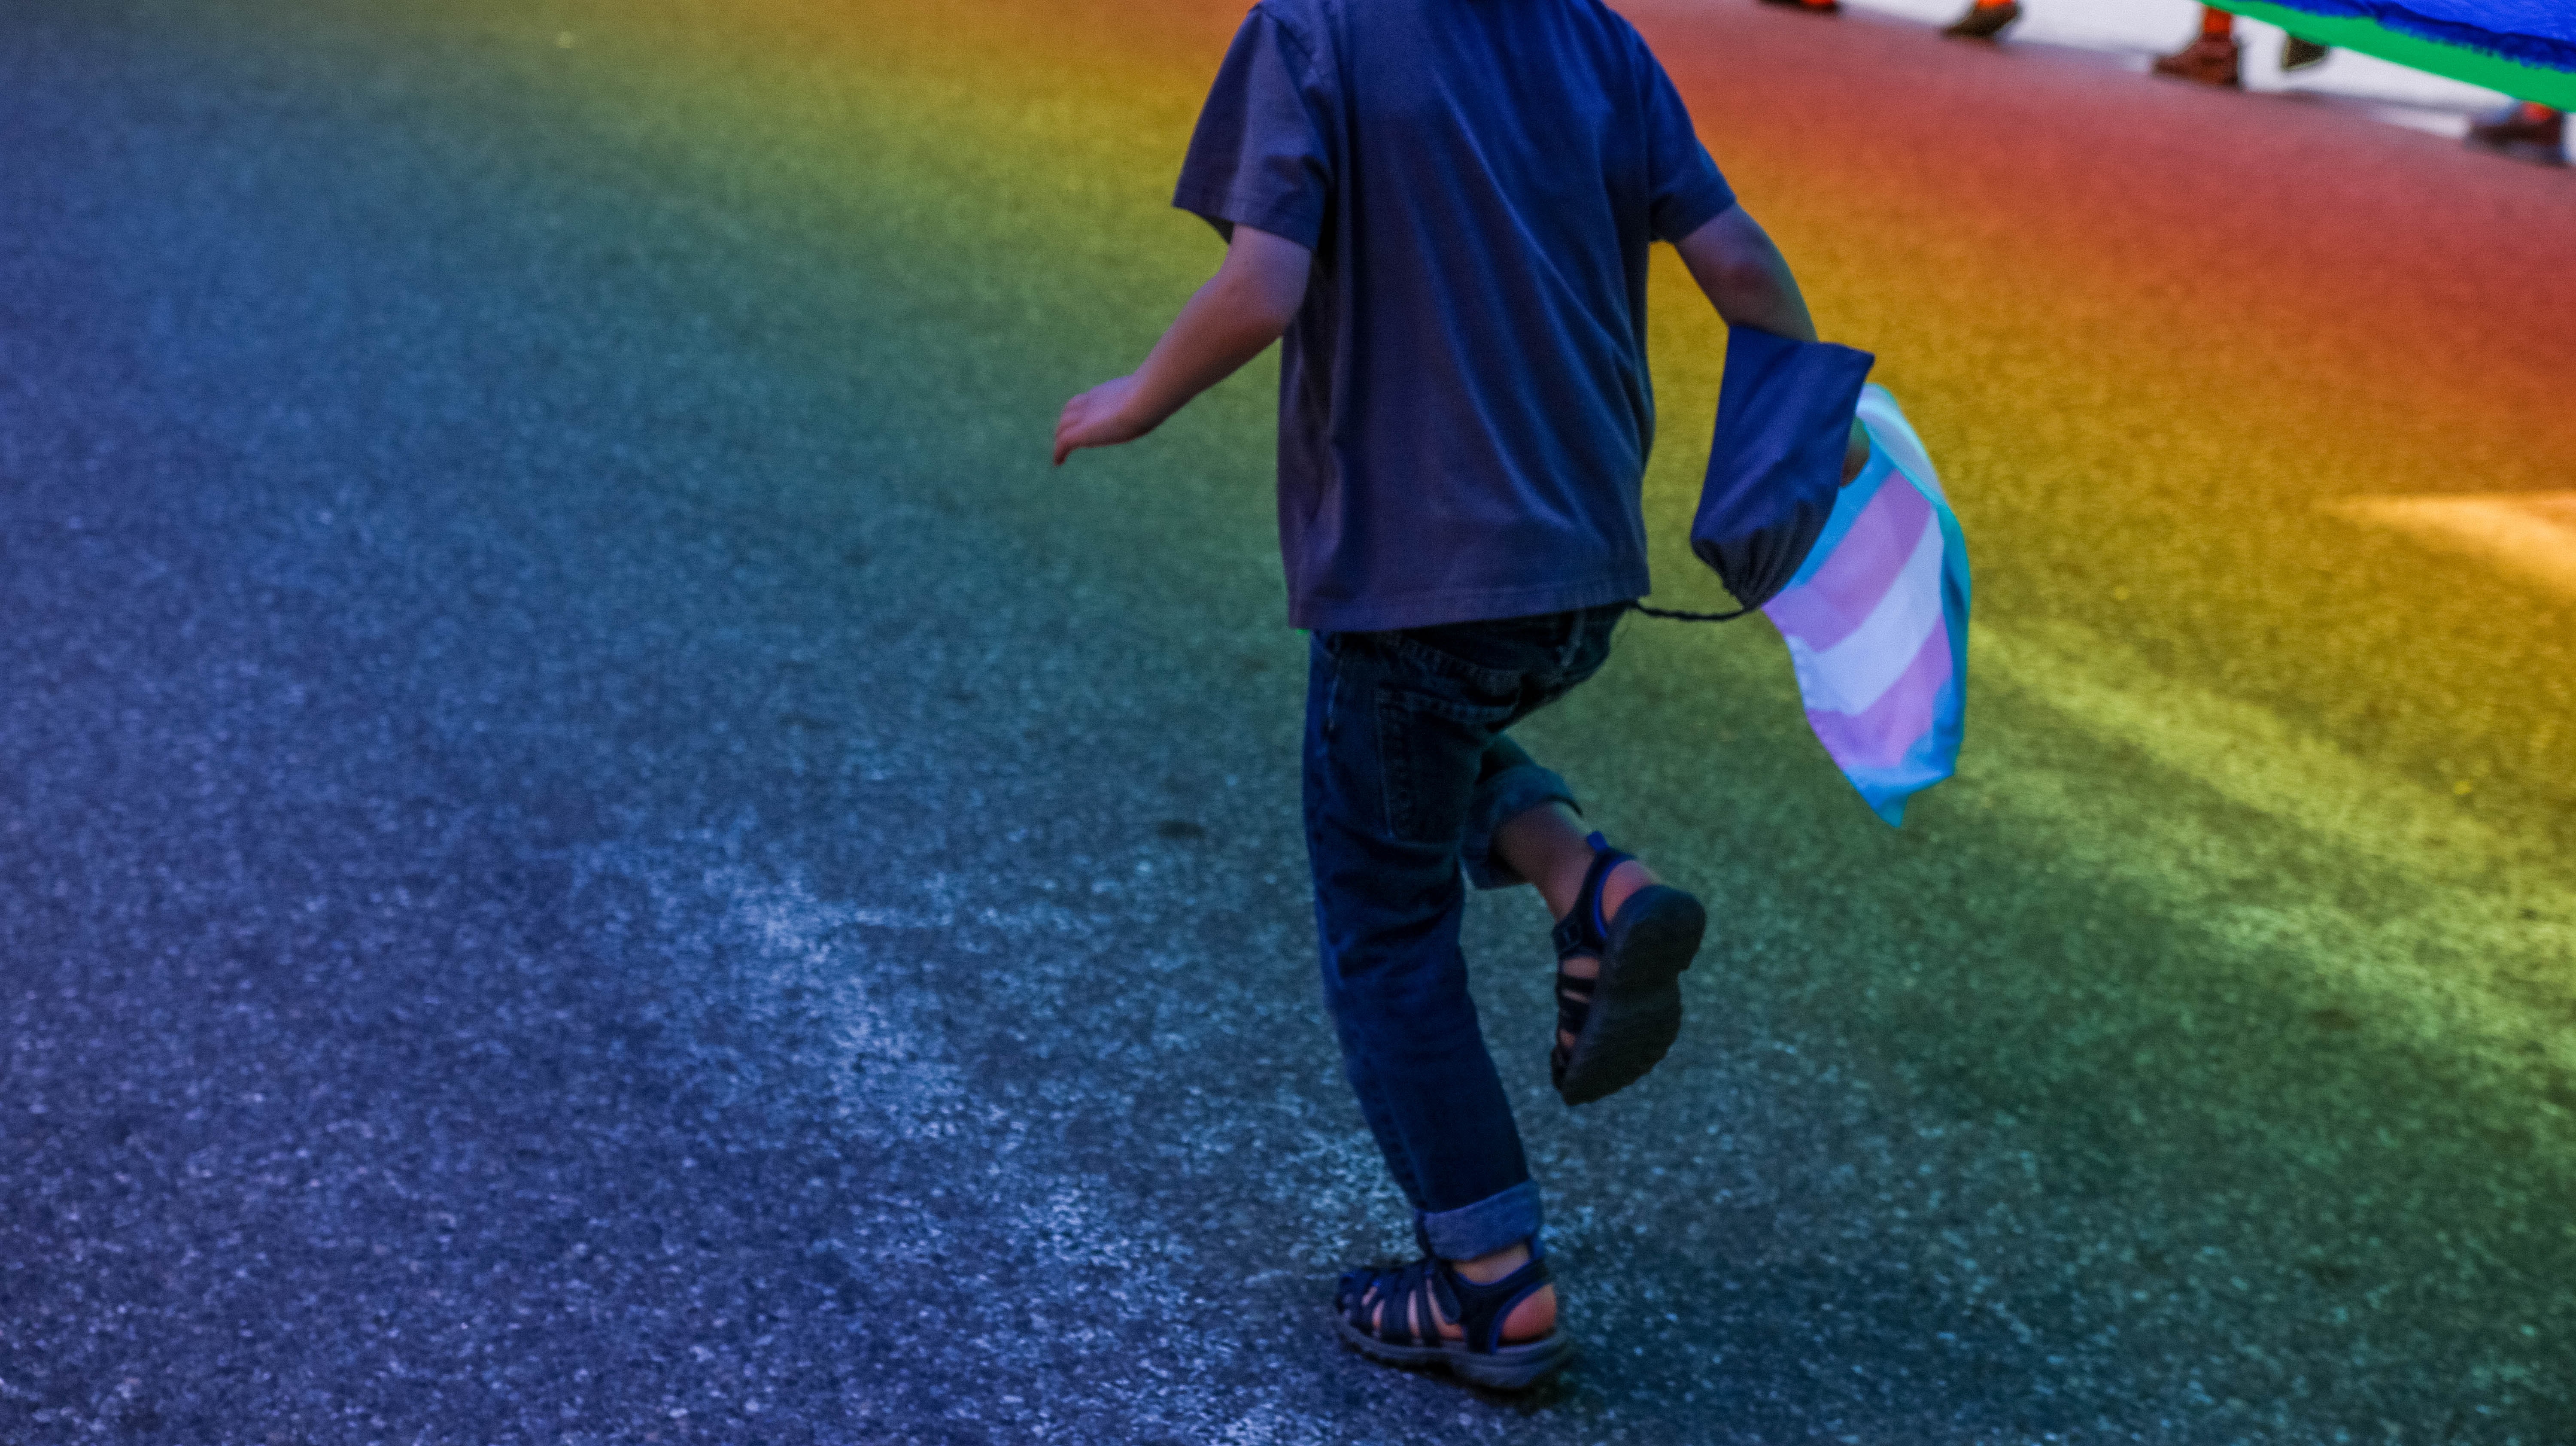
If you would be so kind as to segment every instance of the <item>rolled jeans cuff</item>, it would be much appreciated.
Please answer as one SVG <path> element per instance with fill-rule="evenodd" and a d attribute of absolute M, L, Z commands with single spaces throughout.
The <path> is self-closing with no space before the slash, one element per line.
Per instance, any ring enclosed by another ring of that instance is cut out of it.
<path fill-rule="evenodd" d="M 1535 1183 L 1526 1181 L 1460 1209 L 1436 1213 L 1419 1212 L 1416 1219 L 1430 1253 L 1444 1260 L 1471 1260 L 1535 1238 L 1543 1223 L 1540 1194 Z"/>
<path fill-rule="evenodd" d="M 1534 762 L 1522 762 L 1479 781 L 1472 796 L 1461 851 L 1461 861 L 1470 883 L 1480 891 L 1508 887 L 1527 882 L 1494 851 L 1495 835 L 1506 822 L 1529 810 L 1553 802 L 1562 802 L 1580 814 L 1580 808 L 1565 780 L 1559 774 Z"/>

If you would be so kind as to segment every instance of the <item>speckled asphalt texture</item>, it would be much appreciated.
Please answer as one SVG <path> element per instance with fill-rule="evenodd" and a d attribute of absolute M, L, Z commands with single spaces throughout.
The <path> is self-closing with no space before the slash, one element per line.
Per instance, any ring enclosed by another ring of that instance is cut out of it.
<path fill-rule="evenodd" d="M 1529 731 L 1619 834 L 1712 904 L 1684 1042 L 1647 1085 L 1571 1116 L 1548 1092 L 1545 917 L 1527 894 L 1479 900 L 1469 928 L 1488 1026 L 1525 1118 L 1584 1363 L 1549 1392 L 1514 1402 L 1367 1365 L 1334 1345 L 1322 1314 L 1335 1271 L 1407 1244 L 1319 1016 L 1294 800 L 1303 640 L 1281 625 L 1260 439 L 1267 372 L 1230 387 L 1126 461 L 1043 468 L 1054 403 L 1145 339 L 1180 292 L 1124 266 L 1116 236 L 1053 239 L 1099 286 L 1020 287 L 1034 253 L 946 230 L 894 185 L 797 194 L 721 46 L 687 53 L 738 91 L 735 134 L 596 35 L 731 24 L 717 8 L 164 4 L 19 0 L 0 10 L 0 1443 L 215 1443 L 2522 1442 L 2576 1441 L 2567 888 L 2514 834 L 2448 874 L 2299 812 L 2360 775 L 2203 688 L 2034 691 L 2056 633 L 1998 631 L 1967 774 L 1890 833 L 1815 758 L 1768 635 L 1629 628 L 1604 678 Z M 865 165 L 930 166 L 820 87 L 776 90 L 783 134 L 842 118 Z M 1178 222 L 1150 246 L 1205 267 L 1209 241 Z M 1150 104 L 1158 155 L 1187 99 Z"/>

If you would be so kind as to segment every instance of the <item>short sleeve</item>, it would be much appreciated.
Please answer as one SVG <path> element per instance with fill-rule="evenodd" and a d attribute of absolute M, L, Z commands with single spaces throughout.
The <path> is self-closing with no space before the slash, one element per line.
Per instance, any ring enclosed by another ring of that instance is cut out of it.
<path fill-rule="evenodd" d="M 1274 17 L 1256 8 L 1238 31 L 1200 115 L 1176 189 L 1174 206 L 1202 216 L 1228 237 L 1235 223 L 1276 234 L 1313 250 L 1321 239 L 1334 177 L 1325 132 L 1330 106 L 1306 48 Z"/>
<path fill-rule="evenodd" d="M 1677 242 L 1735 205 L 1735 196 L 1698 137 L 1683 102 L 1660 63 L 1645 52 L 1650 206 L 1650 232 L 1657 241 Z"/>

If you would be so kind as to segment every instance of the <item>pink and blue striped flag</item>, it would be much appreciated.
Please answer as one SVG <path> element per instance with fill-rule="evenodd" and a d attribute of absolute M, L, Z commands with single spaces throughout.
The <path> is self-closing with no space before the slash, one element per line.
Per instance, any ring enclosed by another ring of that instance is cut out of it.
<path fill-rule="evenodd" d="M 1892 395 L 1874 383 L 1863 390 L 1857 412 L 1873 443 L 1866 468 L 1837 494 L 1831 515 L 1793 578 L 1761 607 L 1788 644 L 1809 722 L 1827 752 L 1875 812 L 1891 825 L 1900 825 L 1908 798 L 1954 773 L 1964 722 L 1970 582 L 1965 540 L 1928 455 Z"/>

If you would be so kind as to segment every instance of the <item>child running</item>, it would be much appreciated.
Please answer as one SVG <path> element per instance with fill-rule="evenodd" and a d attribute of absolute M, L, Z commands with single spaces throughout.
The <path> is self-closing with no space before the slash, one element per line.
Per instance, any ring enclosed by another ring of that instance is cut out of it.
<path fill-rule="evenodd" d="M 1679 979 L 1700 945 L 1702 906 L 1585 827 L 1566 779 L 1533 759 L 1507 731 L 1599 670 L 1620 617 L 1649 587 L 1640 491 L 1654 421 L 1646 354 L 1648 247 L 1671 241 L 1724 321 L 1812 342 L 1815 327 L 1783 257 L 1731 194 L 1659 63 L 1631 27 L 1598 0 L 1260 0 L 1243 24 L 1214 82 L 1183 164 L 1175 204 L 1214 224 L 1228 252 L 1136 372 L 1075 396 L 1057 422 L 1053 456 L 1135 440 L 1283 336 L 1277 505 L 1292 624 L 1311 632 L 1302 787 L 1326 1002 L 1359 1106 L 1413 1212 L 1421 1259 L 1344 1276 L 1334 1307 L 1345 1340 L 1388 1364 L 1441 1365 L 1496 1389 L 1534 1386 L 1572 1358 L 1541 1242 L 1541 1198 L 1471 1002 L 1459 939 L 1466 889 L 1535 884 L 1556 918 L 1559 1008 L 1551 1072 L 1570 1105 L 1632 1085 L 1664 1057 L 1681 1027 Z"/>

